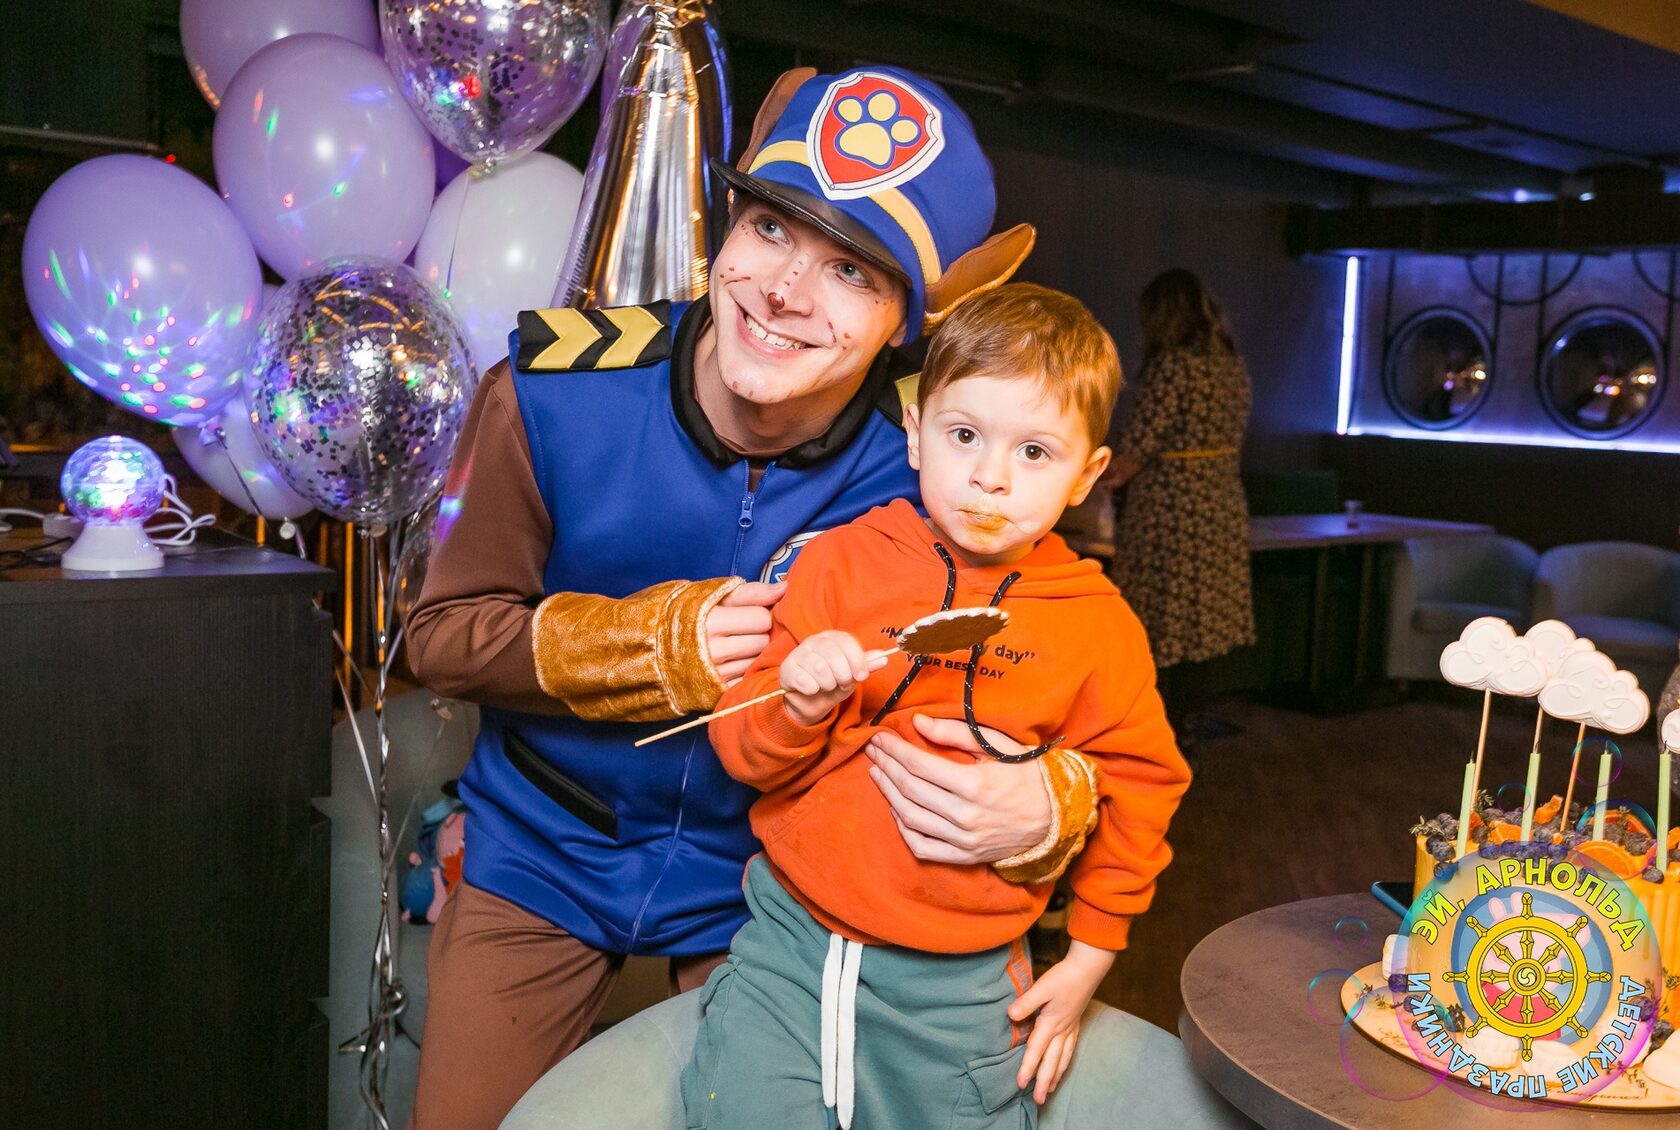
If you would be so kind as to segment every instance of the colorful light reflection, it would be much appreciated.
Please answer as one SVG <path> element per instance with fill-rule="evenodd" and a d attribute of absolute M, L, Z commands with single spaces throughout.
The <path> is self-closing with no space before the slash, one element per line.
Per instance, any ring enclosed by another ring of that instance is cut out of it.
<path fill-rule="evenodd" d="M 128 522 L 144 522 L 162 506 L 165 473 L 159 458 L 143 444 L 124 436 L 107 436 L 92 441 L 77 450 L 67 462 L 60 481 L 61 492 L 69 510 L 86 524 L 113 525 Z"/>

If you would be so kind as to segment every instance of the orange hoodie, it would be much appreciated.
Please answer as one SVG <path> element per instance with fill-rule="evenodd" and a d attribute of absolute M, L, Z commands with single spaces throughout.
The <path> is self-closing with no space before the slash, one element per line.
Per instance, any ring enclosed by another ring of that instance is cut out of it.
<path fill-rule="evenodd" d="M 970 568 L 958 563 L 954 607 L 984 606 L 1010 571 L 1022 574 L 1001 599 L 1010 623 L 986 644 L 973 692 L 976 720 L 1030 746 L 1056 738 L 1092 757 L 1099 771 L 1098 824 L 1072 871 L 1071 936 L 1104 949 L 1124 948 L 1131 918 L 1149 905 L 1157 876 L 1171 859 L 1164 833 L 1190 778 L 1154 687 L 1154 670 L 1143 627 L 1095 562 L 1079 559 L 1053 534 L 1014 565 Z M 873 733 L 887 728 L 922 746 L 912 715 L 961 718 L 966 653 L 931 659 L 878 727 L 870 721 L 910 668 L 910 658 L 898 653 L 816 727 L 798 726 L 779 699 L 710 723 L 711 740 L 729 774 L 765 793 L 750 811 L 751 824 L 781 882 L 826 929 L 857 941 L 952 953 L 976 952 L 1018 939 L 1044 910 L 1053 886 L 1008 883 L 990 866 L 925 863 L 910 854 L 860 751 Z M 929 526 L 910 504 L 900 499 L 810 541 L 795 562 L 765 650 L 719 704 L 720 709 L 778 688 L 781 661 L 806 636 L 834 628 L 852 633 L 866 650 L 889 647 L 897 630 L 940 606 L 948 576 Z"/>

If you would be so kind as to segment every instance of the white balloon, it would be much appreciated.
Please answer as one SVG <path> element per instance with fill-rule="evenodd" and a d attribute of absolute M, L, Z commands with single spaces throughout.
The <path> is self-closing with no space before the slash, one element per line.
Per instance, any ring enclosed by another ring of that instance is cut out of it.
<path fill-rule="evenodd" d="M 184 458 L 202 480 L 224 498 L 244 510 L 274 520 L 297 518 L 311 511 L 312 504 L 292 490 L 264 452 L 253 427 L 243 395 L 236 395 L 216 418 L 202 425 L 173 428 L 172 437 Z"/>
<path fill-rule="evenodd" d="M 415 250 L 415 270 L 443 293 L 460 317 L 476 368 L 481 374 L 507 355 L 507 339 L 520 310 L 548 306 L 565 256 L 583 191 L 583 174 L 560 159 L 539 151 L 505 162 L 486 175 L 470 169 L 458 175 L 437 197 Z"/>

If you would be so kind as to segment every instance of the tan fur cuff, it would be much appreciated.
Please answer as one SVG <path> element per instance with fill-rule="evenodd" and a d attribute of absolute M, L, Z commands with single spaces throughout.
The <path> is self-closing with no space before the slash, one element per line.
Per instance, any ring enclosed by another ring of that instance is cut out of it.
<path fill-rule="evenodd" d="M 563 702 L 576 716 L 592 720 L 661 721 L 711 707 L 722 692 L 722 681 L 705 653 L 703 625 L 708 611 L 741 581 L 736 577 L 696 582 L 668 581 L 621 599 L 581 593 L 556 593 L 543 600 L 536 610 L 531 632 L 537 680 L 544 692 Z"/>
<path fill-rule="evenodd" d="M 658 668 L 667 699 L 678 715 L 713 710 L 724 689 L 724 682 L 711 661 L 706 644 L 705 623 L 711 610 L 743 581 L 736 576 L 689 583 L 672 596 L 660 625 Z"/>
<path fill-rule="evenodd" d="M 1052 807 L 1050 828 L 1040 843 L 1025 851 L 992 864 L 1002 878 L 1010 882 L 1029 885 L 1051 882 L 1059 877 L 1083 847 L 1086 837 L 1095 826 L 1097 814 L 1097 779 L 1094 763 L 1076 750 L 1056 748 L 1037 760 Z"/>

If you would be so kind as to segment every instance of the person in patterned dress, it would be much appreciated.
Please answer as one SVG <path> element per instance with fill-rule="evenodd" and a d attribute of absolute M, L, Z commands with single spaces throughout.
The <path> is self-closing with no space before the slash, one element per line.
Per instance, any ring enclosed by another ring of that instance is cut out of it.
<path fill-rule="evenodd" d="M 1240 448 L 1250 409 L 1251 391 L 1247 370 L 1236 350 L 1219 305 L 1195 274 L 1176 268 L 1159 275 L 1145 287 L 1138 302 L 1145 349 L 1133 409 L 1116 448 L 1117 478 L 1130 480 L 1119 525 L 1114 570 L 1118 585 L 1148 631 L 1168 709 L 1183 737 L 1194 737 L 1190 716 L 1204 704 L 1206 662 L 1255 640 L 1246 503 L 1239 476 Z"/>

